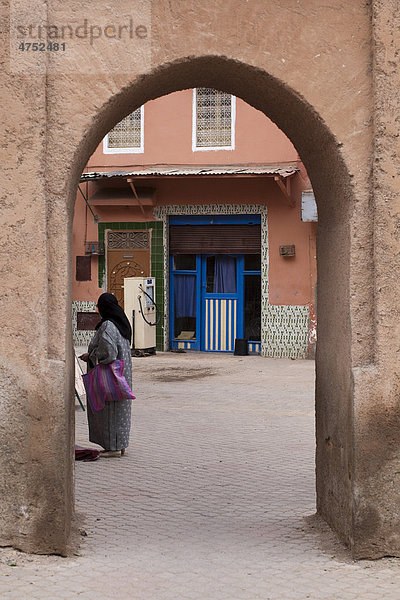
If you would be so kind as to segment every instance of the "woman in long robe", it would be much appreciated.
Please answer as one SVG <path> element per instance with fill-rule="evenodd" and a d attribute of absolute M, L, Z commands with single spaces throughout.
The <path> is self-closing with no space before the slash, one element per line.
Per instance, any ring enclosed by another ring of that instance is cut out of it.
<path fill-rule="evenodd" d="M 88 370 L 92 369 L 97 364 L 107 364 L 119 359 L 124 359 L 124 369 L 123 373 L 128 384 L 132 389 L 132 370 L 131 351 L 130 347 L 132 334 L 130 324 L 123 310 L 119 305 L 114 294 L 104 293 L 98 299 L 97 307 L 102 319 L 96 328 L 96 332 L 89 344 L 88 352 L 80 357 L 88 363 Z M 122 456 L 129 444 L 129 439 L 131 424 L 131 399 L 105 403 L 105 408 L 95 413 L 87 402 L 87 412 L 89 431 L 89 440 L 105 448 L 101 453 L 102 457 Z"/>

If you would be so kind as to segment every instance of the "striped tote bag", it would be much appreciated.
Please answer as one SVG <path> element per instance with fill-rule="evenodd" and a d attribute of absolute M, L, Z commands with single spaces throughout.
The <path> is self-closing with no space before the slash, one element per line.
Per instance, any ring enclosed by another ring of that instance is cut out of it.
<path fill-rule="evenodd" d="M 110 402 L 135 398 L 123 374 L 124 366 L 124 360 L 120 359 L 107 364 L 98 364 L 90 371 L 86 374 L 83 374 L 83 379 L 86 391 L 87 400 L 93 412 L 98 412 L 104 408 L 106 402 Z"/>

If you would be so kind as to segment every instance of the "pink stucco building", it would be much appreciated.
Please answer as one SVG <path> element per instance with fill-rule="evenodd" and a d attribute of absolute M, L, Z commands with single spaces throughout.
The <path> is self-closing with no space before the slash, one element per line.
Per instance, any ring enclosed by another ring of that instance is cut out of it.
<path fill-rule="evenodd" d="M 156 278 L 156 301 L 163 314 L 157 329 L 158 349 L 181 348 L 208 351 L 233 351 L 235 338 L 247 339 L 249 352 L 261 352 L 264 356 L 304 358 L 312 355 L 315 340 L 316 268 L 315 243 L 316 216 L 309 179 L 296 150 L 286 136 L 264 115 L 238 98 L 214 90 L 200 89 L 177 92 L 146 103 L 114 128 L 98 147 L 85 168 L 77 195 L 73 229 L 73 319 L 75 344 L 85 344 L 90 336 L 96 299 L 103 290 L 111 291 L 123 302 L 123 278 L 142 275 Z"/>

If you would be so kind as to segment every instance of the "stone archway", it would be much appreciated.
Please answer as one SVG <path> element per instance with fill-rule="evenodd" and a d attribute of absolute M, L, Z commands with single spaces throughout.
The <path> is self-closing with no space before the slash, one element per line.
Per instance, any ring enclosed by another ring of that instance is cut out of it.
<path fill-rule="evenodd" d="M 311 178 L 318 205 L 319 332 L 316 391 L 317 442 L 317 495 L 319 512 L 359 557 L 400 553 L 400 525 L 391 509 L 398 496 L 392 485 L 398 448 L 392 443 L 396 407 L 393 401 L 376 408 L 386 390 L 392 399 L 398 376 L 390 374 L 390 356 L 377 345 L 374 256 L 372 243 L 374 223 L 371 202 L 370 158 L 372 154 L 372 77 L 370 68 L 371 18 L 365 3 L 332 2 L 340 11 L 326 11 L 308 3 L 302 16 L 290 7 L 277 9 L 257 0 L 249 8 L 235 1 L 236 11 L 210 2 L 215 19 L 209 22 L 206 2 L 192 23 L 188 4 L 175 1 L 167 5 L 153 1 L 151 66 L 139 72 L 132 68 L 129 53 L 121 54 L 118 70 L 112 62 L 113 50 L 102 51 L 106 69 L 90 74 L 48 72 L 46 77 L 11 77 L 9 86 L 14 99 L 9 108 L 15 127 L 9 133 L 9 146 L 20 155 L 20 172 L 11 171 L 8 177 L 12 199 L 5 222 L 11 233 L 16 226 L 32 241 L 25 262 L 19 261 L 21 244 L 15 244 L 5 262 L 12 271 L 14 298 L 6 291 L 5 347 L 12 348 L 13 362 L 5 366 L 2 435 L 4 450 L 13 444 L 15 452 L 11 462 L 4 451 L 1 458 L 3 473 L 0 542 L 35 552 L 67 552 L 73 508 L 73 440 L 71 336 L 70 332 L 69 253 L 74 198 L 78 178 L 91 152 L 111 127 L 144 102 L 176 90 L 199 86 L 216 88 L 232 93 L 270 116 L 295 144 Z M 305 35 L 291 44 L 282 33 L 281 23 L 294 24 L 300 15 L 312 39 Z M 329 30 L 341 52 L 315 52 L 313 43 L 322 45 Z M 97 58 L 88 48 L 82 48 L 80 59 L 98 68 Z M 107 3 L 99 2 L 97 17 L 107 16 Z M 30 334 L 35 340 L 34 351 L 24 344 Z M 207 23 L 213 35 L 200 35 Z M 29 283 L 29 300 L 22 292 Z M 27 117 L 32 128 L 23 128 Z M 27 311 L 33 302 L 34 316 Z M 37 194 L 32 201 L 32 183 Z"/>
<path fill-rule="evenodd" d="M 349 533 L 352 529 L 352 486 L 348 471 L 354 469 L 351 461 L 353 429 L 352 419 L 351 380 L 350 295 L 349 287 L 350 271 L 350 211 L 355 201 L 352 183 L 341 150 L 341 146 L 327 128 L 320 117 L 311 107 L 284 84 L 262 71 L 222 57 L 211 56 L 188 59 L 161 66 L 158 71 L 142 78 L 139 82 L 118 94 L 118 109 L 114 107 L 117 101 L 114 97 L 105 109 L 101 124 L 113 113 L 112 126 L 140 103 L 170 92 L 190 87 L 217 87 L 240 97 L 272 118 L 297 147 L 309 173 L 317 198 L 319 217 L 318 263 L 319 278 L 318 283 L 319 336 L 316 385 L 317 447 L 317 502 L 319 511 L 346 543 L 350 541 Z M 373 303 L 370 294 L 364 301 Z M 365 343 L 364 353 L 368 354 L 370 350 Z M 324 148 L 324 152 L 315 152 L 315 148 Z M 98 134 L 99 126 L 94 125 L 94 131 Z"/>

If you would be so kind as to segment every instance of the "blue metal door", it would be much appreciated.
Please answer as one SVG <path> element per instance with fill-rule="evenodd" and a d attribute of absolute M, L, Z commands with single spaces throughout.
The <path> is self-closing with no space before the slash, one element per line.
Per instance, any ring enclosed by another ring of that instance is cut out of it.
<path fill-rule="evenodd" d="M 172 349 L 199 350 L 213 352 L 234 352 L 235 338 L 243 338 L 246 328 L 246 335 L 251 341 L 249 345 L 259 345 L 258 336 L 253 339 L 249 327 L 249 317 L 255 316 L 260 309 L 247 299 L 247 313 L 244 309 L 245 299 L 253 289 L 244 283 L 251 277 L 260 277 L 259 272 L 247 264 L 245 255 L 184 255 L 171 257 L 170 264 L 170 344 Z M 249 348 L 255 350 L 260 348 Z"/>
<path fill-rule="evenodd" d="M 201 305 L 202 315 L 201 338 L 201 350 L 219 352 L 233 352 L 236 338 L 243 336 L 243 292 L 242 279 L 243 257 L 230 255 L 202 255 L 201 260 Z"/>
<path fill-rule="evenodd" d="M 170 343 L 171 349 L 192 350 L 200 350 L 201 320 L 201 255 L 170 256 Z"/>

